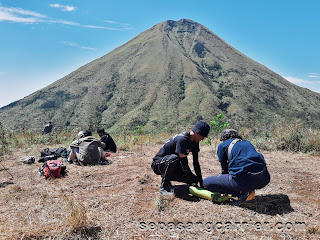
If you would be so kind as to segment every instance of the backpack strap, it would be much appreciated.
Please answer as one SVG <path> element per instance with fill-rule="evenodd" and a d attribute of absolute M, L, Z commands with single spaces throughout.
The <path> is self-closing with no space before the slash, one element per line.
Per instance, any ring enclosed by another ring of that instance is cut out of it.
<path fill-rule="evenodd" d="M 228 159 L 230 162 L 231 156 L 231 151 L 234 145 L 239 141 L 240 141 L 242 140 L 237 138 L 233 140 L 230 144 L 228 148 Z"/>

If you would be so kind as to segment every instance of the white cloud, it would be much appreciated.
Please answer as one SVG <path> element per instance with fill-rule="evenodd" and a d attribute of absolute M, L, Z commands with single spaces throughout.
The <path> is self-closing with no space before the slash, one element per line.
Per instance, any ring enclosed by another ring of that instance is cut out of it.
<path fill-rule="evenodd" d="M 46 16 L 36 12 L 31 11 L 18 8 L 9 8 L 0 6 L 0 21 L 23 22 L 21 23 L 37 23 L 40 19 L 45 18 L 46 18 Z"/>
<path fill-rule="evenodd" d="M 75 22 L 58 19 L 50 19 L 45 15 L 35 12 L 18 8 L 8 7 L 4 7 L 0 6 L 0 21 L 8 21 L 12 22 L 36 24 L 37 23 L 53 23 L 69 25 L 77 26 L 86 28 L 90 28 L 110 30 L 116 31 L 123 30 L 128 30 L 133 28 L 128 24 L 122 24 L 117 22 L 111 21 L 106 20 L 105 22 L 116 24 L 121 24 L 123 28 L 112 28 L 103 26 L 87 25 L 83 25 Z M 51 7 L 61 8 L 63 12 L 64 11 L 72 11 L 76 9 L 75 7 L 71 6 L 56 4 L 50 4 Z"/>
<path fill-rule="evenodd" d="M 129 25 L 131 24 L 126 23 L 122 23 L 110 20 L 104 20 L 104 22 L 111 24 L 119 25 L 125 29 L 132 29 L 134 28 Z"/>
<path fill-rule="evenodd" d="M 109 23 L 114 24 L 119 24 L 117 22 L 108 20 L 105 20 L 103 21 Z"/>
<path fill-rule="evenodd" d="M 306 80 L 299 78 L 288 76 L 283 76 L 283 78 L 284 78 L 292 83 L 308 84 L 320 83 L 320 81 L 314 81 Z"/>
<path fill-rule="evenodd" d="M 65 5 L 55 4 L 51 4 L 48 6 L 56 8 L 59 8 L 63 11 L 74 11 L 76 8 L 77 7 Z"/>
<path fill-rule="evenodd" d="M 110 30 L 114 30 L 118 31 L 119 30 L 124 30 L 122 29 L 112 28 L 101 26 L 87 25 L 83 25 L 83 27 L 89 28 L 104 29 Z"/>
<path fill-rule="evenodd" d="M 314 82 L 310 81 L 294 77 L 288 76 L 283 76 L 284 78 L 290 82 L 295 83 L 312 83 Z"/>
<path fill-rule="evenodd" d="M 73 42 L 64 41 L 63 43 L 66 45 L 79 48 L 89 50 L 96 50 L 96 48 L 94 48 L 78 45 L 77 43 Z"/>
<path fill-rule="evenodd" d="M 46 22 L 52 23 L 56 23 L 63 24 L 67 25 L 80 26 L 80 24 L 75 22 L 68 21 L 62 20 L 47 20 Z"/>
<path fill-rule="evenodd" d="M 309 78 L 320 78 L 319 74 L 317 73 L 309 73 Z"/>
<path fill-rule="evenodd" d="M 25 10 L 20 8 L 16 8 L 8 7 L 10 8 L 5 7 L 1 7 L 0 5 L 0 10 L 6 12 L 16 14 L 27 15 L 35 17 L 39 17 L 41 18 L 46 17 L 45 15 L 35 12 L 27 10 Z"/>

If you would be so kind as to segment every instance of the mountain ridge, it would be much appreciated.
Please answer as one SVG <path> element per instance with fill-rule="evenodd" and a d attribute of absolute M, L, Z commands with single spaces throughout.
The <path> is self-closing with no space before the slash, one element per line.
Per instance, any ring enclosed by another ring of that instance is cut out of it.
<path fill-rule="evenodd" d="M 101 126 L 111 130 L 133 129 L 138 125 L 145 126 L 146 130 L 151 131 L 168 130 L 180 126 L 192 125 L 196 121 L 201 119 L 207 121 L 213 120 L 217 114 L 222 113 L 233 123 L 253 124 L 263 121 L 267 123 L 274 121 L 275 117 L 289 121 L 301 119 L 312 125 L 320 125 L 320 95 L 311 91 L 297 86 L 291 83 L 261 64 L 249 58 L 231 46 L 207 28 L 200 24 L 188 19 L 182 19 L 178 21 L 169 20 L 159 23 L 141 33 L 129 41 L 105 55 L 83 66 L 44 88 L 20 100 L 0 109 L 0 116 L 5 125 L 15 128 L 41 126 L 48 121 L 52 121 L 59 127 L 77 127 L 82 128 L 90 125 Z"/>

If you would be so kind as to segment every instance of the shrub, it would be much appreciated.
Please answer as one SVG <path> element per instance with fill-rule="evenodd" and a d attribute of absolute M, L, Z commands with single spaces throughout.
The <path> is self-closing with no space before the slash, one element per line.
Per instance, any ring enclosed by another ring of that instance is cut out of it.
<path fill-rule="evenodd" d="M 0 123 L 0 145 L 1 143 L 0 148 L 0 162 L 2 161 L 5 154 L 7 153 L 8 149 L 8 143 L 7 143 L 5 131 L 1 122 Z"/>
<path fill-rule="evenodd" d="M 306 135 L 305 129 L 303 127 L 303 123 L 301 122 L 295 122 L 297 123 L 289 124 L 285 124 L 287 123 L 280 124 L 275 128 L 273 132 L 273 136 L 275 140 L 277 150 L 283 150 L 288 151 L 301 152 L 305 149 Z"/>
<path fill-rule="evenodd" d="M 204 54 L 203 53 L 205 49 L 205 46 L 202 44 L 198 42 L 194 45 L 194 49 L 198 56 L 198 57 L 203 58 Z"/>

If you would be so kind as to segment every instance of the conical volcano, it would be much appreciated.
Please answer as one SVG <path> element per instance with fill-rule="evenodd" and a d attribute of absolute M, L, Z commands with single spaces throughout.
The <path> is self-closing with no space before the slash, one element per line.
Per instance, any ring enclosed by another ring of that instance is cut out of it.
<path fill-rule="evenodd" d="M 230 123 L 249 125 L 262 122 L 267 123 L 272 121 L 276 118 L 291 121 L 300 119 L 314 125 L 320 125 L 320 94 L 311 91 L 294 85 L 272 71 L 241 53 L 228 44 L 203 25 L 187 19 L 176 21 L 167 21 L 157 24 L 126 43 L 100 58 L 89 63 L 43 89 L 7 106 L 0 109 L 0 119 L 6 126 L 18 128 L 36 128 L 49 121 L 60 128 L 71 127 L 84 128 L 91 124 L 109 129 L 134 129 L 137 125 L 144 126 L 144 130 L 171 130 L 177 127 L 193 125 L 196 121 L 201 119 L 207 121 L 213 120 L 217 114 L 221 113 L 226 116 Z"/>

